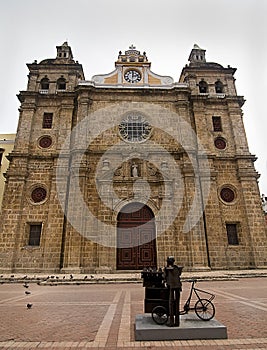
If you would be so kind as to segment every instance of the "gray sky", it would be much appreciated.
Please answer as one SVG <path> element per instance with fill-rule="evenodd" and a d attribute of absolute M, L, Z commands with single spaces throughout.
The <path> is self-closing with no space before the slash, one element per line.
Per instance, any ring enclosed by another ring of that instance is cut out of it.
<path fill-rule="evenodd" d="M 255 164 L 257 171 L 261 173 L 260 190 L 267 195 L 267 163 L 266 146 L 267 116 L 265 110 L 265 105 L 267 94 L 267 0 L 156 0 L 48 0 L 44 1 L 36 0 L 0 0 L 1 83 L 0 88 L 1 103 L 0 108 L 0 133 L 15 133 L 17 128 L 19 103 L 15 95 L 20 91 L 26 89 L 28 71 L 25 63 L 56 57 L 56 45 L 60 45 L 67 40 L 72 49 L 74 56 L 83 66 L 86 78 L 89 81 L 93 75 L 107 73 L 113 70 L 119 51 L 126 51 L 132 43 L 142 52 L 146 51 L 148 58 L 152 63 L 151 71 L 163 75 L 171 75 L 177 82 L 183 66 L 187 63 L 189 54 L 195 43 L 206 50 L 207 61 L 216 62 L 225 66 L 230 65 L 238 69 L 235 75 L 238 94 L 245 96 L 246 102 L 243 108 L 245 126 L 251 153 L 256 155 L 258 159 Z"/>

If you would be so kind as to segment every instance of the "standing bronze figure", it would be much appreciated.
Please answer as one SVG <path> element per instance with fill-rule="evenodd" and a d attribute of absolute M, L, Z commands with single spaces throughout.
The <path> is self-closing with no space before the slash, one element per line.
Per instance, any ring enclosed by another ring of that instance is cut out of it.
<path fill-rule="evenodd" d="M 169 292 L 169 321 L 168 326 L 172 327 L 179 326 L 180 322 L 179 314 L 180 294 L 182 288 L 182 284 L 180 278 L 182 271 L 183 267 L 174 265 L 175 259 L 171 256 L 167 258 L 167 265 L 164 269 L 164 278 L 166 282 Z"/>

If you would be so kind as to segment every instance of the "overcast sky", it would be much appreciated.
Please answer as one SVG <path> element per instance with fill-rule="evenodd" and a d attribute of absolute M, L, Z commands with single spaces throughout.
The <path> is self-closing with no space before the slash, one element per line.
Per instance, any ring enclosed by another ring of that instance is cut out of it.
<path fill-rule="evenodd" d="M 0 133 L 16 133 L 19 103 L 15 95 L 20 91 L 26 89 L 28 71 L 25 63 L 56 57 L 56 45 L 60 45 L 67 40 L 72 49 L 74 59 L 79 61 L 83 66 L 87 81 L 95 74 L 108 73 L 114 69 L 114 63 L 120 50 L 124 52 L 133 43 L 141 52 L 146 51 L 148 58 L 152 63 L 151 70 L 156 73 L 171 76 L 178 81 L 181 70 L 188 61 L 189 54 L 195 43 L 206 50 L 207 61 L 220 63 L 224 66 L 230 65 L 238 69 L 235 75 L 238 94 L 245 97 L 246 102 L 243 108 L 245 126 L 251 153 L 256 155 L 258 159 L 255 164 L 257 171 L 261 173 L 260 190 L 267 195 L 267 157 L 266 153 L 267 135 L 267 115 L 265 109 L 267 94 L 267 0 L 158 0 L 45 0 L 0 0 L 1 76 L 0 95 L 1 99 L 0 110 Z"/>

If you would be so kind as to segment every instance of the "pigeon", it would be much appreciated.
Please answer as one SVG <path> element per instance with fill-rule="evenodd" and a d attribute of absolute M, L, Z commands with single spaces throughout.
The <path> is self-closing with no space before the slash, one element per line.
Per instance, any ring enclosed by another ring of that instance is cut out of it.
<path fill-rule="evenodd" d="M 70 278 L 71 279 L 73 279 L 73 275 L 71 273 Z"/>
<path fill-rule="evenodd" d="M 24 283 L 23 286 L 25 288 L 29 288 L 29 285 L 26 283 Z"/>
<path fill-rule="evenodd" d="M 25 306 L 27 306 L 27 309 L 31 309 L 32 308 L 32 304 L 29 303 Z"/>
<path fill-rule="evenodd" d="M 84 279 L 87 279 L 89 277 L 85 276 L 84 275 Z"/>
<path fill-rule="evenodd" d="M 95 278 L 93 277 L 95 276 L 91 275 L 91 279 Z"/>
<path fill-rule="evenodd" d="M 31 292 L 26 290 L 25 293 L 27 295 L 31 294 Z"/>

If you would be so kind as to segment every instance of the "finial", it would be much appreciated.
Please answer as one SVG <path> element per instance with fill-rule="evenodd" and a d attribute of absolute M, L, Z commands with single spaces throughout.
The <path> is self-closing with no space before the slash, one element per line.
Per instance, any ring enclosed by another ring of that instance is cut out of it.
<path fill-rule="evenodd" d="M 137 48 L 132 44 L 133 45 L 129 46 L 129 49 L 134 50 Z"/>
<path fill-rule="evenodd" d="M 194 45 L 193 49 L 197 49 L 202 50 L 197 44 L 194 44 Z"/>

